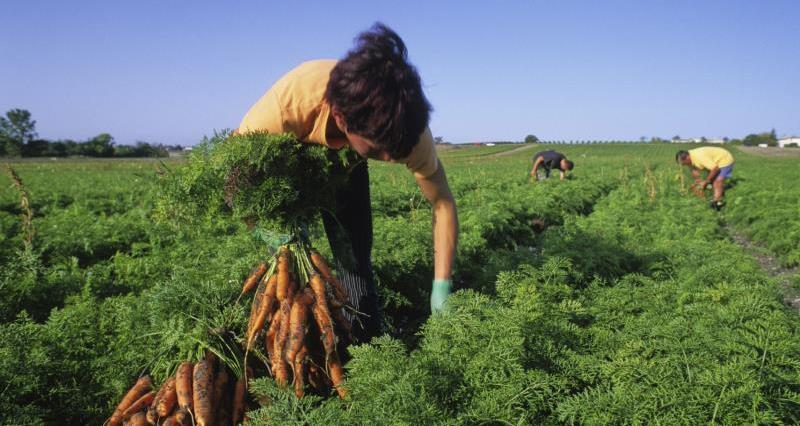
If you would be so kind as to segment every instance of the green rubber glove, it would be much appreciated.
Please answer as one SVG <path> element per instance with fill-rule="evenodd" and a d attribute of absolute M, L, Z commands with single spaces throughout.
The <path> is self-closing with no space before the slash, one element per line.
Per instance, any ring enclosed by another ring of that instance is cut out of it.
<path fill-rule="evenodd" d="M 293 239 L 293 235 L 278 232 L 259 227 L 255 227 L 253 231 L 253 236 L 258 240 L 267 244 L 271 249 L 276 250 L 281 246 L 286 244 Z"/>
<path fill-rule="evenodd" d="M 446 279 L 438 279 L 433 281 L 430 301 L 431 305 L 431 312 L 441 312 L 445 302 L 451 292 L 452 280 Z"/>

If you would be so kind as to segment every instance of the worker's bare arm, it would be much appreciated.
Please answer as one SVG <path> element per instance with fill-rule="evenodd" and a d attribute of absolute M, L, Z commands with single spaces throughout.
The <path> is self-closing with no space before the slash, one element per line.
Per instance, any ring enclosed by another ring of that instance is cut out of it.
<path fill-rule="evenodd" d="M 544 160 L 543 156 L 538 156 L 533 162 L 533 166 L 532 170 L 530 174 L 532 176 L 536 176 L 539 167 Z"/>
<path fill-rule="evenodd" d="M 458 221 L 455 201 L 448 184 L 443 166 L 440 161 L 437 171 L 428 177 L 416 176 L 416 180 L 421 190 L 433 207 L 433 235 L 434 257 L 434 279 L 450 279 L 457 244 L 458 230 Z"/>

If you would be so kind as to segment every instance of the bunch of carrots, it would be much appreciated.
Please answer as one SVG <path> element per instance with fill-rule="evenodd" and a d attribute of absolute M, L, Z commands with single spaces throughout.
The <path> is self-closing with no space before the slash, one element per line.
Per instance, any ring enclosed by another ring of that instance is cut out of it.
<path fill-rule="evenodd" d="M 690 189 L 696 197 L 703 199 L 705 199 L 705 188 L 700 185 L 699 183 L 697 183 L 690 185 Z"/>
<path fill-rule="evenodd" d="M 319 392 L 335 388 L 341 399 L 347 394 L 343 384 L 343 369 L 337 349 L 340 334 L 352 342 L 351 326 L 344 316 L 344 309 L 353 309 L 348 303 L 348 295 L 322 255 L 302 239 L 282 246 L 272 258 L 256 267 L 244 283 L 241 296 L 255 289 L 246 336 L 246 355 L 262 335 L 271 373 L 278 385 L 284 387 L 288 385 L 291 379 L 297 397 L 303 397 L 306 383 Z"/>
<path fill-rule="evenodd" d="M 130 426 L 159 425 L 167 426 L 190 425 L 207 426 L 239 424 L 243 418 L 245 410 L 245 378 L 241 377 L 236 381 L 231 380 L 232 376 L 224 365 L 217 363 L 214 355 L 207 351 L 205 358 L 195 364 L 184 362 L 179 365 L 175 374 L 164 382 L 158 392 L 154 391 L 150 377 L 144 376 L 138 379 L 136 383 L 127 393 L 105 424 L 109 426 L 130 425 Z"/>

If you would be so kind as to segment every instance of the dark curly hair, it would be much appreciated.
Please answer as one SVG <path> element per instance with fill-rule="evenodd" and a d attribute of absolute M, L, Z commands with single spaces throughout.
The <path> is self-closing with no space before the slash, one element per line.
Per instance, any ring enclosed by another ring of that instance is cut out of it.
<path fill-rule="evenodd" d="M 332 69 L 325 95 L 325 100 L 342 114 L 349 132 L 371 140 L 395 159 L 407 157 L 415 146 L 429 122 L 431 107 L 422 90 L 420 78 L 414 66 L 407 61 L 407 51 L 403 40 L 392 30 L 381 23 L 377 23 L 356 38 L 355 47 Z"/>
<path fill-rule="evenodd" d="M 689 153 L 685 150 L 679 150 L 676 154 L 675 158 L 676 162 L 679 162 L 683 160 L 689 156 Z"/>

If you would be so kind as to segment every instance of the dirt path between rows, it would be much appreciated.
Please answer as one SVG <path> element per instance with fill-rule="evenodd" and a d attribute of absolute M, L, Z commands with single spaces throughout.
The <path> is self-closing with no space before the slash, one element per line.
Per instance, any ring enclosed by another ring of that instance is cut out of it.
<path fill-rule="evenodd" d="M 760 147 L 740 146 L 736 148 L 743 152 L 759 156 L 770 157 L 778 157 L 789 158 L 793 157 L 797 158 L 800 157 L 800 148 L 796 148 Z"/>
<path fill-rule="evenodd" d="M 771 277 L 777 280 L 785 303 L 796 310 L 800 310 L 800 291 L 792 286 L 792 279 L 798 272 L 798 267 L 788 268 L 783 267 L 778 259 L 769 253 L 766 249 L 751 241 L 743 234 L 734 229 L 732 226 L 726 224 L 724 228 L 733 240 L 745 250 L 745 252 L 754 257 L 765 272 Z"/>
<path fill-rule="evenodd" d="M 493 157 L 501 157 L 506 156 L 513 155 L 520 152 L 521 151 L 529 150 L 538 147 L 538 145 L 534 144 L 530 144 L 532 145 L 528 145 L 520 147 L 494 154 L 490 155 Z"/>

